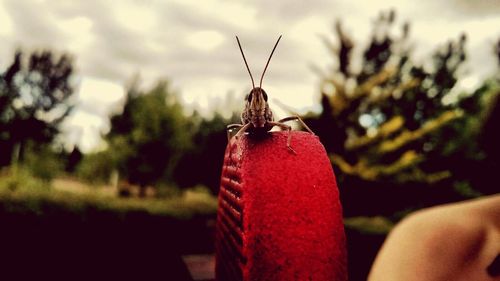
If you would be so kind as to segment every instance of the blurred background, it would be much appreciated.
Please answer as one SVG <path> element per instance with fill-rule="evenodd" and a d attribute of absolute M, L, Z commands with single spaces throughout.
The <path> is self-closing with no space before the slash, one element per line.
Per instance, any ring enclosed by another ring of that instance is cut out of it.
<path fill-rule="evenodd" d="M 143 275 L 162 274 L 168 280 L 209 280 L 213 275 L 213 233 L 222 160 L 226 142 L 225 125 L 239 122 L 244 96 L 252 87 L 234 36 L 239 36 L 254 76 L 259 77 L 277 36 L 284 34 L 262 83 L 270 97 L 270 105 L 279 119 L 297 113 L 319 136 L 329 156 L 336 175 L 342 199 L 348 243 L 350 279 L 364 281 L 375 255 L 391 228 L 404 217 L 421 208 L 499 193 L 496 178 L 500 161 L 499 138 L 495 131 L 500 120 L 500 2 L 496 0 L 387 1 L 345 1 L 335 0 L 271 2 L 267 1 L 110 1 L 0 0 L 0 221 L 2 253 L 3 270 L 13 265 L 34 267 L 47 275 L 84 270 L 84 274 L 128 274 L 131 267 Z M 189 278 L 185 264 L 194 270 Z"/>

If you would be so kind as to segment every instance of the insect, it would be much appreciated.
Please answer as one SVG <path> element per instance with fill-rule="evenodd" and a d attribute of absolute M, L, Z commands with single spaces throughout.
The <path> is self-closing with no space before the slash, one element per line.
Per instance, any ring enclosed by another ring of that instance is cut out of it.
<path fill-rule="evenodd" d="M 231 124 L 227 126 L 227 130 L 228 142 L 231 137 L 231 131 L 235 129 L 239 130 L 234 137 L 237 139 L 246 132 L 250 134 L 262 134 L 266 133 L 276 126 L 280 127 L 283 130 L 288 130 L 287 147 L 291 152 L 296 153 L 290 145 L 291 141 L 291 127 L 283 122 L 294 121 L 299 121 L 304 128 L 312 134 L 315 135 L 312 131 L 303 121 L 299 116 L 292 116 L 284 118 L 276 122 L 274 120 L 273 113 L 269 107 L 267 94 L 262 87 L 263 78 L 273 54 L 282 36 L 280 35 L 268 59 L 260 79 L 259 87 L 255 87 L 254 80 L 243 51 L 239 38 L 236 35 L 236 39 L 244 61 L 252 82 L 252 89 L 249 94 L 245 96 L 245 107 L 241 115 L 241 120 L 242 124 Z"/>

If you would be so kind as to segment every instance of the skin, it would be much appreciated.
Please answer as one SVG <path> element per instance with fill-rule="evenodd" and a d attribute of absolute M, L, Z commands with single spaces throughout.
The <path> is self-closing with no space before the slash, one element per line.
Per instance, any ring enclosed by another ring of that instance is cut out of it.
<path fill-rule="evenodd" d="M 500 195 L 493 195 L 484 198 L 430 208 L 414 213 L 397 225 L 390 234 L 376 258 L 368 279 L 370 281 L 391 281 L 402 280 L 409 281 L 416 280 L 420 281 L 463 280 L 485 281 L 500 280 L 500 276 L 491 276 L 486 270 L 500 253 Z"/>

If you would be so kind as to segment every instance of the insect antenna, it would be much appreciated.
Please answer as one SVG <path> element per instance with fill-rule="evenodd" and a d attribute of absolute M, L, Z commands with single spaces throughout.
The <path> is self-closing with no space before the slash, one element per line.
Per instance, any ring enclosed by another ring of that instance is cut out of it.
<path fill-rule="evenodd" d="M 255 88 L 254 80 L 249 67 L 246 59 L 241 45 L 239 39 L 237 35 L 236 37 L 239 47 L 240 50 L 244 60 L 246 66 L 249 74 L 251 78 L 252 82 L 252 87 Z"/>
<path fill-rule="evenodd" d="M 277 41 L 274 46 L 265 67 L 260 80 L 260 84 L 259 87 L 262 88 L 262 84 L 263 78 L 264 76 L 270 61 L 273 54 L 282 36 L 283 35 L 280 35 Z"/>

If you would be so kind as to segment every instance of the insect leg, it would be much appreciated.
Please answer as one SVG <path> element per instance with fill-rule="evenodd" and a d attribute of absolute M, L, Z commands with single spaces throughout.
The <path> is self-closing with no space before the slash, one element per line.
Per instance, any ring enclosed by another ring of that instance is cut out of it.
<path fill-rule="evenodd" d="M 250 123 L 248 123 L 244 125 L 240 125 L 240 129 L 239 130 L 235 136 L 236 140 L 237 139 L 242 135 L 243 135 L 248 128 L 253 124 Z"/>
<path fill-rule="evenodd" d="M 282 123 L 290 121 L 295 121 L 293 120 L 299 121 L 302 126 L 310 133 L 314 135 L 315 135 L 314 133 L 305 123 L 299 116 L 295 115 L 296 116 L 292 116 L 284 118 L 278 121 L 280 123 Z"/>
<path fill-rule="evenodd" d="M 227 125 L 226 130 L 227 130 L 227 134 L 228 142 L 230 141 L 231 137 L 231 131 L 235 129 L 239 129 L 244 126 L 241 124 L 229 124 L 231 125 Z"/>
<path fill-rule="evenodd" d="M 269 122 L 267 123 L 273 126 L 277 126 L 281 128 L 282 130 L 286 130 L 288 133 L 287 143 L 287 147 L 292 153 L 297 154 L 293 148 L 291 146 L 291 126 L 285 124 L 281 122 Z"/>

